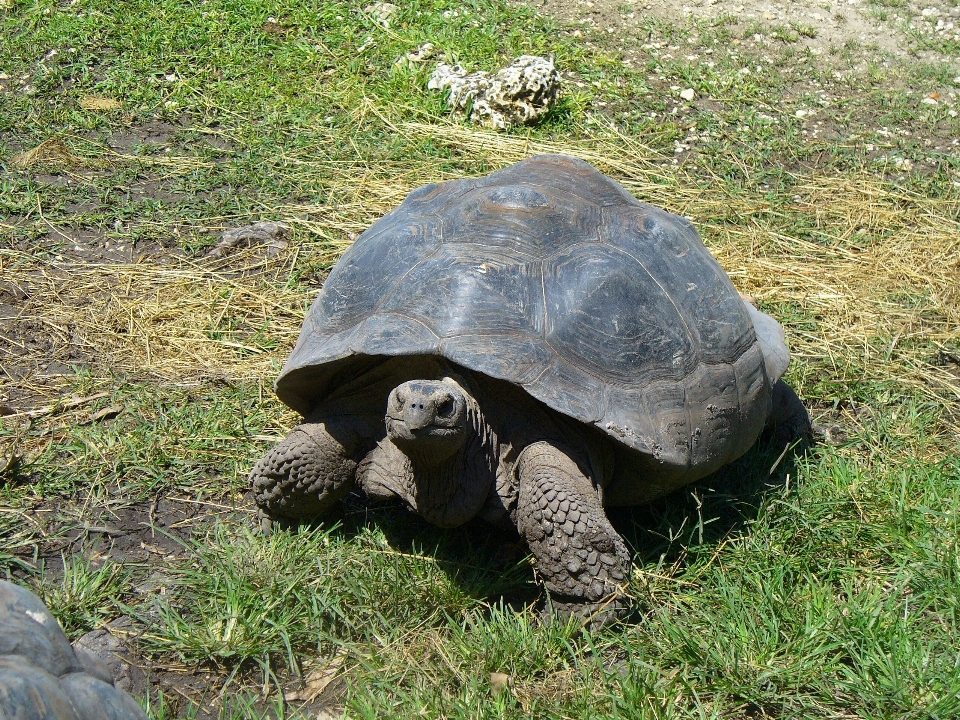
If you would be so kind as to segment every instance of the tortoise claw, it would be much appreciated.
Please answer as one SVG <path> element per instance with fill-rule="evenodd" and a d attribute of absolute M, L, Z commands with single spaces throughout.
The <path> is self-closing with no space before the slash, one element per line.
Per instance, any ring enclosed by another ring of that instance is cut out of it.
<path fill-rule="evenodd" d="M 549 596 L 543 611 L 545 617 L 555 617 L 563 621 L 574 619 L 581 623 L 583 627 L 591 631 L 595 631 L 621 620 L 628 614 L 630 608 L 627 596 L 623 593 L 616 593 L 598 602 L 584 602 L 578 599 Z"/>
<path fill-rule="evenodd" d="M 258 509 L 257 518 L 257 522 L 261 531 L 265 537 L 269 537 L 277 531 L 290 530 L 295 530 L 300 526 L 297 521 L 287 518 L 270 516 L 261 509 Z"/>

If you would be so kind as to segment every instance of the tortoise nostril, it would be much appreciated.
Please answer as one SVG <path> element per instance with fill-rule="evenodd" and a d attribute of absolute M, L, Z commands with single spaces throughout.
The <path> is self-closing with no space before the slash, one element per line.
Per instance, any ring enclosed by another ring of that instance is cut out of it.
<path fill-rule="evenodd" d="M 446 396 L 437 406 L 436 412 L 438 416 L 446 418 L 453 415 L 455 408 L 455 404 L 454 399 L 450 396 Z"/>

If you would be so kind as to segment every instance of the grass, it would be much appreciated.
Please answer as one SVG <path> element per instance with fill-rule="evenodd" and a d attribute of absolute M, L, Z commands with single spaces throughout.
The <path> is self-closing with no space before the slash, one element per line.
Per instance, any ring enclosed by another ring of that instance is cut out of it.
<path fill-rule="evenodd" d="M 0 569 L 44 596 L 73 638 L 126 614 L 160 686 L 147 700 L 152 717 L 306 717 L 322 708 L 351 717 L 516 718 L 956 717 L 960 712 L 958 663 L 960 460 L 960 294 L 960 168 L 954 147 L 956 75 L 945 63 L 897 60 L 852 45 L 815 55 L 811 27 L 781 26 L 775 43 L 758 41 L 735 21 L 673 25 L 641 16 L 613 41 L 496 1 L 404 3 L 383 28 L 361 3 L 331 2 L 51 2 L 0 3 L 0 293 L 2 354 L 0 358 Z M 823 425 L 841 425 L 846 440 L 784 457 L 763 443 L 734 466 L 654 504 L 614 515 L 637 554 L 631 585 L 636 611 L 628 624 L 594 633 L 536 617 L 539 593 L 522 547 L 476 526 L 441 532 L 395 511 L 349 503 L 320 527 L 265 538 L 251 531 L 245 474 L 256 458 L 298 419 L 273 398 L 270 387 L 328 268 L 357 235 L 421 183 L 485 173 L 537 152 L 566 152 L 585 158 L 645 200 L 690 217 L 736 285 L 784 323 L 795 359 L 788 378 Z M 397 66 L 395 60 L 427 42 L 469 69 L 493 69 L 521 53 L 553 54 L 564 75 L 564 98 L 540 126 L 496 135 L 448 116 L 441 98 L 425 90 L 431 65 Z M 293 242 L 274 258 L 254 247 L 217 260 L 203 256 L 223 231 L 259 219 L 283 220 L 293 226 Z M 145 525 L 117 536 L 88 531 L 133 510 Z M 314 678 L 323 686 L 315 700 L 282 699 Z M 167 538 L 166 550 L 133 556 L 124 539 L 152 546 Z M 167 499 L 208 514 L 163 516 Z"/>
<path fill-rule="evenodd" d="M 59 582 L 46 581 L 42 568 L 34 589 L 48 607 L 53 608 L 57 618 L 69 638 L 73 640 L 87 632 L 100 626 L 103 621 L 117 616 L 119 604 L 123 596 L 129 593 L 130 573 L 119 564 L 108 560 L 101 562 L 98 567 L 80 555 L 68 559 L 62 556 L 62 569 Z"/>

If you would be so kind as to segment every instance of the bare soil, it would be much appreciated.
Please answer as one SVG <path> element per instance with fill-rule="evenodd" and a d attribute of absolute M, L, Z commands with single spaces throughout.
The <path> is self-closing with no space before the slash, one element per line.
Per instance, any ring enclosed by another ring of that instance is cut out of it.
<path fill-rule="evenodd" d="M 796 35 L 796 41 L 818 54 L 853 43 L 866 48 L 874 48 L 895 57 L 918 56 L 928 60 L 939 60 L 960 66 L 960 59 L 916 50 L 911 39 L 911 30 L 934 38 L 938 36 L 954 38 L 960 31 L 960 7 L 950 0 L 927 0 L 905 3 L 872 3 L 867 0 L 792 0 L 788 2 L 774 2 L 770 0 L 690 0 L 681 3 L 668 0 L 633 1 L 629 0 L 531 0 L 530 4 L 546 15 L 551 15 L 565 22 L 603 31 L 619 42 L 627 59 L 637 57 L 637 48 L 631 47 L 625 32 L 633 29 L 644 19 L 652 16 L 668 22 L 686 23 L 693 19 L 715 24 L 723 22 L 735 31 L 750 28 L 769 42 L 777 31 L 792 29 Z"/>
<path fill-rule="evenodd" d="M 30 550 L 19 554 L 25 563 L 43 567 L 46 580 L 56 583 L 63 573 L 63 558 L 85 557 L 94 568 L 107 560 L 134 571 L 138 580 L 134 591 L 145 597 L 154 594 L 165 594 L 172 579 L 164 569 L 190 555 L 189 541 L 209 529 L 219 519 L 232 517 L 239 523 L 248 522 L 254 511 L 251 498 L 233 499 L 227 497 L 203 501 L 188 497 L 161 495 L 149 502 L 106 501 L 92 497 L 42 502 L 25 515 L 41 538 Z M 76 644 L 99 656 L 113 670 L 118 685 L 136 697 L 159 697 L 161 692 L 175 714 L 193 705 L 197 720 L 218 718 L 225 693 L 232 692 L 223 685 L 223 672 L 218 668 L 163 662 L 142 652 L 140 638 L 151 630 L 150 618 L 122 616 L 75 640 Z M 320 711 L 338 698 L 342 688 L 334 682 L 323 694 L 303 706 L 304 711 Z M 250 679 L 258 676 L 255 668 L 241 668 L 233 677 L 236 683 L 248 685 Z M 301 678 L 281 673 L 278 679 L 293 691 L 302 685 Z M 17 569 L 12 574 L 29 586 L 31 576 Z"/>

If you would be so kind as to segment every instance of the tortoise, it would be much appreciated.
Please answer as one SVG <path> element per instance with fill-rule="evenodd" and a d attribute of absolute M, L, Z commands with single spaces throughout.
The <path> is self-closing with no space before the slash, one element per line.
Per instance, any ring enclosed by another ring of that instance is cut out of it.
<path fill-rule="evenodd" d="M 147 720 L 147 716 L 129 694 L 116 687 L 108 669 L 98 658 L 82 649 L 72 646 L 56 620 L 39 598 L 24 588 L 0 579 L 0 720 L 14 719 L 21 720 Z"/>
<path fill-rule="evenodd" d="M 792 434 L 806 430 L 810 419 L 796 395 L 780 379 L 790 362 L 781 325 L 743 300 L 688 220 L 638 201 L 616 182 L 574 157 L 545 155 L 529 158 L 485 177 L 422 186 L 362 234 L 334 266 L 309 311 L 295 347 L 275 384 L 277 396 L 305 419 L 255 465 L 249 477 L 265 530 L 318 516 L 356 487 L 373 499 L 398 498 L 430 523 L 452 528 L 476 517 L 515 528 L 529 547 L 555 610 L 562 614 L 622 614 L 621 591 L 632 570 L 629 550 L 604 513 L 607 507 L 641 504 L 703 477 L 743 455 L 767 426 Z"/>

